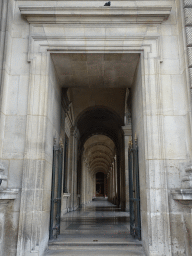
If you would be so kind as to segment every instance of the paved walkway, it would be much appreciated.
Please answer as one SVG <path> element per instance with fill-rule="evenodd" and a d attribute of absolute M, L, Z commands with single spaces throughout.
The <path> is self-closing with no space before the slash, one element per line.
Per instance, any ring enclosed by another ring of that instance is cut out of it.
<path fill-rule="evenodd" d="M 103 198 L 97 198 L 97 199 L 84 207 L 73 212 L 67 213 L 62 220 L 61 227 L 61 235 L 55 240 L 50 241 L 49 246 L 49 250 L 46 255 L 54 255 L 58 256 L 63 255 L 77 255 L 81 256 L 90 255 L 88 256 L 96 255 L 100 256 L 105 255 L 127 255 L 131 256 L 138 255 L 144 255 L 141 242 L 135 239 L 133 239 L 129 232 L 129 213 L 120 211 L 117 207 Z"/>

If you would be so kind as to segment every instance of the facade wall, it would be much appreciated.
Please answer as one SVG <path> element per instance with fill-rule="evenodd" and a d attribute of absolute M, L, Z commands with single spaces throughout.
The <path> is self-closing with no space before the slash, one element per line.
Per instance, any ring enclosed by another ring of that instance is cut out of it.
<path fill-rule="evenodd" d="M 0 141 L 0 154 L 3 173 L 7 176 L 7 181 L 3 180 L 1 189 L 19 189 L 18 197 L 10 203 L 1 217 L 2 221 L 6 215 L 5 228 L 1 231 L 4 237 L 11 235 L 11 239 L 5 243 L 2 237 L 0 243 L 9 255 L 43 255 L 48 241 L 48 231 L 50 208 L 53 138 L 58 146 L 60 141 L 64 141 L 64 126 L 61 122 L 64 112 L 61 107 L 61 85 L 57 78 L 56 71 L 47 49 L 57 43 L 63 45 L 64 52 L 70 49 L 68 43 L 75 48 L 80 41 L 83 52 L 97 47 L 95 43 L 95 37 L 101 38 L 99 51 L 117 51 L 118 44 L 118 51 L 134 51 L 141 54 L 141 58 L 132 90 L 133 100 L 132 118 L 133 126 L 133 136 L 137 133 L 139 146 L 142 223 L 142 237 L 146 253 L 151 256 L 170 255 L 190 255 L 191 251 L 189 239 L 192 235 L 191 221 L 191 211 L 187 208 L 183 209 L 177 202 L 172 199 L 170 191 L 180 187 L 185 167 L 191 163 L 192 150 L 191 139 L 191 112 L 190 91 L 186 53 L 182 1 L 157 1 L 157 6 L 169 4 L 173 7 L 169 18 L 161 24 L 143 24 L 138 23 L 125 25 L 107 24 L 72 25 L 56 24 L 55 19 L 51 24 L 38 22 L 32 25 L 22 17 L 18 5 L 37 6 L 87 6 L 96 7 L 102 3 L 95 1 L 90 3 L 83 1 L 74 2 L 62 1 L 4 1 L 0 3 L 1 20 L 0 65 L 1 92 Z M 78 204 L 76 193 L 76 178 L 77 140 L 78 136 L 77 131 L 70 127 L 69 166 L 69 186 L 71 195 L 68 200 L 67 208 L 74 210 Z M 117 1 L 113 4 L 120 7 L 134 4 L 133 1 Z M 52 38 L 62 38 L 62 43 L 56 40 L 52 43 Z M 84 195 L 85 203 L 90 200 L 89 196 Z M 154 6 L 152 1 L 145 1 L 149 5 Z M 65 38 L 70 38 L 67 45 Z M 75 44 L 71 37 L 76 38 Z"/>
<path fill-rule="evenodd" d="M 1 24 L 1 123 L 1 148 L 1 164 L 4 170 L 3 173 L 8 177 L 7 181 L 2 181 L 1 189 L 11 190 L 12 189 L 19 189 L 19 194 L 15 201 L 11 200 L 7 207 L 1 208 L 5 213 L 4 222 L 5 224 L 2 231 L 4 236 L 3 245 L 4 255 L 17 255 L 17 239 L 19 232 L 19 219 L 25 218 L 29 219 L 35 217 L 33 203 L 31 203 L 31 209 L 27 209 L 28 213 L 26 212 L 27 216 L 19 216 L 22 205 L 20 205 L 21 199 L 20 193 L 26 192 L 23 186 L 31 179 L 31 183 L 43 182 L 42 186 L 43 190 L 36 194 L 36 201 L 40 200 L 41 213 L 39 217 L 41 221 L 48 224 L 42 226 L 41 239 L 46 245 L 48 240 L 48 226 L 50 211 L 51 178 L 52 174 L 52 157 L 54 138 L 56 138 L 56 144 L 59 145 L 60 134 L 60 130 L 64 130 L 64 127 L 60 127 L 61 111 L 61 94 L 55 74 L 54 67 L 51 60 L 46 67 L 49 75 L 45 78 L 42 74 L 38 74 L 33 82 L 37 88 L 31 100 L 29 79 L 33 76 L 33 72 L 28 61 L 28 46 L 29 24 L 22 19 L 18 11 L 15 11 L 15 1 L 1 1 L 1 9 L 2 17 Z M 45 172 L 40 174 L 38 168 L 34 173 L 32 169 L 30 174 L 27 178 L 23 172 L 27 160 L 24 156 L 27 152 L 27 144 L 30 143 L 31 150 L 31 154 L 35 155 L 36 144 L 41 143 L 41 131 L 34 127 L 36 124 L 40 125 L 41 114 L 39 114 L 39 120 L 35 117 L 38 111 L 39 105 L 44 101 L 48 102 L 43 122 L 46 122 L 46 130 L 44 136 L 45 143 L 43 149 L 44 156 L 40 157 L 39 164 L 44 166 Z M 48 80 L 46 89 L 43 93 L 39 86 L 44 78 Z M 30 126 L 34 124 L 28 137 L 26 134 L 27 122 L 31 118 Z M 29 201 L 34 202 L 32 188 L 27 191 Z M 29 101 L 33 101 L 32 104 L 34 113 L 33 118 L 30 112 Z M 22 242 L 26 245 L 28 240 Z M 22 179 L 26 179 L 25 183 Z"/>
<path fill-rule="evenodd" d="M 21 35 L 22 33 L 19 27 L 17 30 L 20 30 L 20 36 L 13 30 L 14 10 L 14 1 L 1 1 L 0 6 L 0 89 L 0 145 L 1 171 L 8 179 L 2 181 L 1 190 L 9 190 L 10 192 L 14 190 L 19 189 L 18 193 L 14 201 L 9 196 L 9 200 L 1 200 L 1 224 L 0 233 L 1 253 L 4 255 L 16 255 L 18 228 L 20 205 L 20 192 L 22 185 L 22 177 L 23 161 L 25 142 L 25 130 L 26 124 L 27 102 L 28 86 L 29 64 L 23 63 L 24 70 L 19 69 L 20 59 L 14 60 L 15 55 L 20 56 L 24 61 L 27 50 L 27 39 L 25 40 Z M 18 48 L 22 44 L 22 50 Z M 11 53 L 15 48 L 15 54 Z M 6 238 L 10 236 L 10 240 Z"/>
<path fill-rule="evenodd" d="M 190 16 L 191 18 L 192 8 L 191 10 L 192 2 L 190 1 L 177 1 L 177 10 L 180 15 L 178 15 L 178 31 L 180 51 L 180 61 L 182 65 L 180 73 L 180 78 L 185 86 L 183 86 L 179 79 L 173 83 L 172 88 L 175 92 L 175 94 L 180 95 L 178 100 L 174 95 L 174 104 L 178 108 L 174 107 L 174 114 L 176 119 L 178 114 L 178 122 L 181 117 L 180 127 L 188 137 L 188 139 L 181 138 L 185 144 L 185 148 L 181 150 L 185 155 L 185 157 L 180 157 L 177 161 L 170 159 L 166 161 L 169 166 L 168 177 L 168 184 L 169 188 L 182 188 L 182 180 L 184 179 L 186 167 L 191 164 L 191 122 L 191 79 L 190 56 L 190 49 L 191 27 Z M 183 205 L 175 201 L 171 200 L 170 201 L 171 232 L 172 248 L 172 255 L 191 255 L 192 253 L 191 241 L 192 233 L 192 226 L 190 221 L 191 217 L 191 210 L 187 205 Z M 178 84 L 180 85 L 178 88 Z"/>
<path fill-rule="evenodd" d="M 160 65 L 160 75 L 158 80 L 153 84 L 151 80 L 146 82 L 148 83 L 147 90 L 143 89 L 143 76 L 142 61 L 139 65 L 134 87 L 132 91 L 133 95 L 133 106 L 132 110 L 133 118 L 133 139 L 136 133 L 138 138 L 139 150 L 139 157 L 141 196 L 142 222 L 142 238 L 146 247 L 147 252 L 152 246 L 153 255 L 161 255 L 165 249 L 165 245 L 167 242 L 167 254 L 169 250 L 170 255 L 191 255 L 191 248 L 190 244 L 191 234 L 191 225 L 189 224 L 190 214 L 190 210 L 172 199 L 171 191 L 181 187 L 181 182 L 182 178 L 185 174 L 185 167 L 191 163 L 191 121 L 190 98 L 190 87 L 188 81 L 188 77 L 185 43 L 185 35 L 182 10 L 183 3 L 180 1 L 176 1 L 176 9 L 171 12 L 175 12 L 175 23 L 169 20 L 161 25 L 162 55 L 162 61 Z M 157 71 L 150 66 L 150 72 L 154 72 L 154 77 L 158 76 Z M 170 225 L 170 230 L 165 231 L 165 225 Z M 158 238 L 158 243 L 155 242 L 152 233 Z M 144 241 L 146 237 L 145 232 L 148 232 L 148 240 Z M 150 219 L 146 216 L 151 212 Z M 156 223 L 162 223 L 161 227 Z M 151 221 L 151 228 L 149 227 Z"/>

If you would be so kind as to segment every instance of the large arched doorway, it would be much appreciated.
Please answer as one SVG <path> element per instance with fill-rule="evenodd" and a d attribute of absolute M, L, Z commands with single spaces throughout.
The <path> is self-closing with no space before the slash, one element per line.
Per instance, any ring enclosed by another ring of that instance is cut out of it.
<path fill-rule="evenodd" d="M 125 208 L 125 190 L 120 188 L 125 188 L 124 167 L 124 135 L 122 130 L 123 120 L 113 111 L 105 107 L 99 106 L 94 106 L 96 107 L 86 109 L 77 120 L 77 127 L 79 131 L 80 135 L 79 140 L 79 146 L 80 152 L 84 151 L 84 155 L 79 155 L 78 161 L 82 161 L 82 156 L 87 159 L 91 173 L 100 168 L 105 172 L 108 177 L 112 175 L 111 170 L 113 164 L 115 169 L 116 175 L 116 181 L 115 179 L 116 186 L 116 190 L 113 194 L 111 201 L 115 202 L 119 206 L 124 210 Z M 89 162 L 91 152 L 92 154 L 91 162 Z"/>

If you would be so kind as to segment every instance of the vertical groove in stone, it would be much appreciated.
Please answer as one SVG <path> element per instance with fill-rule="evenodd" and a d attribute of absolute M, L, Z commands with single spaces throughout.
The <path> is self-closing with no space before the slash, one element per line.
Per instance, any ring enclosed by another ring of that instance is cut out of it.
<path fill-rule="evenodd" d="M 0 3 L 0 84 L 2 84 L 2 75 L 5 52 L 5 43 L 6 35 L 7 19 L 8 5 L 8 1 L 4 0 L 1 0 Z M 1 89 L 1 85 L 0 87 Z M 1 95 L 1 91 L 0 93 Z"/>
<path fill-rule="evenodd" d="M 184 9 L 185 25 L 186 37 L 187 47 L 188 63 L 189 75 L 190 83 L 190 87 L 192 87 L 192 0 L 184 0 Z"/>

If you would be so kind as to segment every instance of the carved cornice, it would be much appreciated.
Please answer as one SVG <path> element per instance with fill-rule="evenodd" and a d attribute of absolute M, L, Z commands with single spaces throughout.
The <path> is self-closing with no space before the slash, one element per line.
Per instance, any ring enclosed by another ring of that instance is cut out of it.
<path fill-rule="evenodd" d="M 154 24 L 161 23 L 169 17 L 172 7 L 170 6 L 157 6 L 153 7 L 144 5 L 146 6 L 132 7 L 61 7 L 39 6 L 20 6 L 19 8 L 22 16 L 26 18 L 29 23 L 48 23 L 57 24 L 55 23 L 86 24 L 96 23 L 103 24 L 111 23 L 119 24 L 136 23 L 147 24 L 152 23 Z"/>

